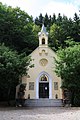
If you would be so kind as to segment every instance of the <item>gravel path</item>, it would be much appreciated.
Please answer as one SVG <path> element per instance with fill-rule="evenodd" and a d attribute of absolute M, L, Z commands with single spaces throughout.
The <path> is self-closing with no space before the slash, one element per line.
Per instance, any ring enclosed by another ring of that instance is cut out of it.
<path fill-rule="evenodd" d="M 62 107 L 42 107 L 38 108 L 40 107 L 30 108 L 24 108 L 18 107 L 20 108 L 0 108 L 0 120 L 80 120 L 80 108 L 78 107 L 76 108 L 72 107 L 74 108 Z"/>

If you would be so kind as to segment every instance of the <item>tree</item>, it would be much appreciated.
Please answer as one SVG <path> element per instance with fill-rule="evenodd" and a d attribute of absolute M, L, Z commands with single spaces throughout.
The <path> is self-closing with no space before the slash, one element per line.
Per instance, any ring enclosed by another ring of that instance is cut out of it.
<path fill-rule="evenodd" d="M 53 50 L 53 47 L 57 49 L 58 49 L 58 48 L 62 43 L 63 41 L 61 40 L 63 40 L 61 36 L 62 35 L 62 31 L 61 27 L 54 23 L 50 28 L 50 45 L 52 48 Z"/>
<path fill-rule="evenodd" d="M 0 100 L 5 100 L 14 99 L 15 97 L 15 91 L 16 85 L 18 85 L 20 81 L 20 78 L 24 75 L 26 75 L 29 68 L 31 59 L 30 57 L 26 57 L 26 54 L 22 54 L 18 55 L 17 52 L 11 50 L 7 47 L 3 46 L 5 45 L 0 45 Z"/>
<path fill-rule="evenodd" d="M 34 25 L 32 17 L 30 16 L 25 12 L 21 10 L 19 9 L 21 8 L 13 8 L 9 6 L 9 7 L 6 6 L 1 4 L 0 2 L 0 43 L 6 43 L 4 44 L 12 49 L 16 50 L 20 53 L 25 51 L 27 55 L 31 53 L 35 48 L 36 45 L 32 44 L 32 43 L 36 43 L 35 41 L 37 40 L 35 39 L 34 38 L 33 27 Z M 32 42 L 33 41 L 35 42 Z"/>
<path fill-rule="evenodd" d="M 58 50 L 57 54 L 58 58 L 55 60 L 56 64 L 56 68 L 55 72 L 56 72 L 58 76 L 60 76 L 62 80 L 62 84 L 61 87 L 65 89 L 65 88 L 68 89 L 71 94 L 71 103 L 72 105 L 76 105 L 80 106 L 80 44 L 76 43 L 71 41 L 72 42 L 67 42 L 68 44 L 66 45 L 70 47 L 66 47 L 65 49 L 60 48 L 62 49 Z"/>
<path fill-rule="evenodd" d="M 54 13 L 51 20 L 51 24 L 56 23 L 56 17 L 55 13 Z"/>
<path fill-rule="evenodd" d="M 41 12 L 39 16 L 40 17 L 36 17 L 35 22 L 35 24 L 40 26 L 41 28 L 42 26 L 44 17 L 43 16 Z"/>
<path fill-rule="evenodd" d="M 62 34 L 61 38 L 62 38 L 64 42 L 68 37 L 73 38 L 71 35 L 71 34 L 73 23 L 72 19 L 69 19 L 65 16 L 63 16 L 62 23 L 60 26 L 62 30 Z"/>
<path fill-rule="evenodd" d="M 60 25 L 62 24 L 62 17 L 60 13 L 59 12 L 56 22 L 59 26 Z"/>
<path fill-rule="evenodd" d="M 76 12 L 74 15 L 74 19 L 72 28 L 71 35 L 73 37 L 74 41 L 79 42 L 80 42 L 80 19 L 78 15 L 77 14 Z"/>
<path fill-rule="evenodd" d="M 50 27 L 48 26 L 49 24 L 49 19 L 47 14 L 46 12 L 44 19 L 44 23 L 45 27 Z"/>

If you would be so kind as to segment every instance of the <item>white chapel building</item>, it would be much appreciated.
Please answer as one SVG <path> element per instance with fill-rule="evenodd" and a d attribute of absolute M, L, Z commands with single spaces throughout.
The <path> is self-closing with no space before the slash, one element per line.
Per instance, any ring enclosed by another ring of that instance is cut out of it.
<path fill-rule="evenodd" d="M 55 69 L 55 63 L 54 58 L 57 57 L 55 52 L 49 47 L 48 46 L 48 32 L 46 30 L 45 26 L 43 25 L 41 30 L 42 31 L 38 33 L 39 41 L 39 45 L 30 55 L 32 59 L 32 64 L 34 64 L 34 67 L 29 69 L 28 74 L 28 75 L 23 77 L 22 79 L 22 83 L 26 83 L 26 89 L 25 96 L 26 100 L 25 102 L 26 106 L 61 106 L 62 104 L 62 95 L 61 82 L 61 78 L 56 76 Z"/>

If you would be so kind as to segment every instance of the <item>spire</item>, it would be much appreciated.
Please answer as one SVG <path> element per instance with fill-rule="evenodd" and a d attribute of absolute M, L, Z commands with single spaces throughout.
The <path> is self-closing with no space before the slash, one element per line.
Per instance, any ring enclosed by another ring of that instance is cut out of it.
<path fill-rule="evenodd" d="M 42 32 L 46 33 L 46 28 L 43 23 L 41 31 Z"/>
<path fill-rule="evenodd" d="M 45 33 L 47 36 L 48 34 L 47 30 L 46 32 L 46 27 L 44 25 L 43 23 L 41 30 L 42 31 L 37 34 L 40 35 L 43 33 Z"/>

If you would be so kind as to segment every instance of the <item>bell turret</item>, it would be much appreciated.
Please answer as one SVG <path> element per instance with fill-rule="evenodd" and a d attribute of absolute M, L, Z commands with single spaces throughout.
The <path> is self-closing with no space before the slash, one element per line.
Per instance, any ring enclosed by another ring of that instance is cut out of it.
<path fill-rule="evenodd" d="M 48 32 L 46 32 L 46 28 L 43 23 L 42 27 L 41 32 L 38 33 L 39 39 L 39 47 L 43 47 L 43 46 L 47 47 L 48 45 Z"/>

